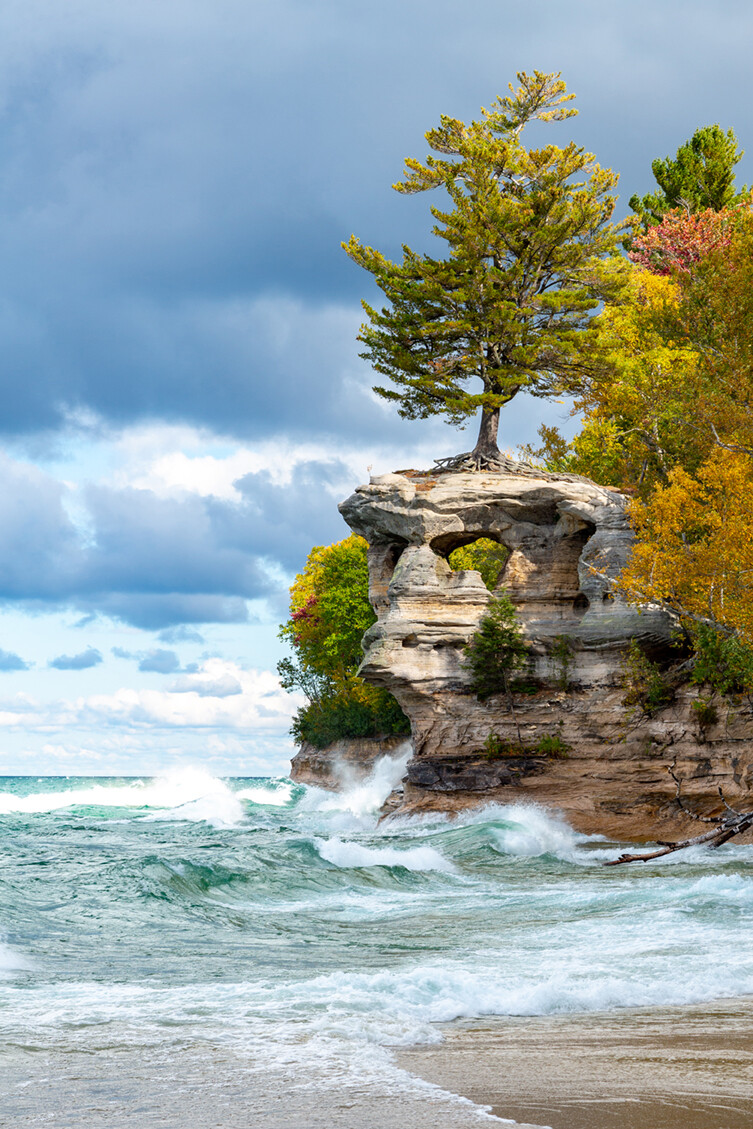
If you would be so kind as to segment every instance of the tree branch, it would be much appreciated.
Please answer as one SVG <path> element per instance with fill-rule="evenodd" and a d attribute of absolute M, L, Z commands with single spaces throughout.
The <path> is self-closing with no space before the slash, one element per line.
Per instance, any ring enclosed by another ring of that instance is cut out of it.
<path fill-rule="evenodd" d="M 675 760 L 667 768 L 677 787 L 677 800 L 682 810 L 687 814 L 698 820 L 716 824 L 715 828 L 700 835 L 674 843 L 660 842 L 658 850 L 634 854 L 624 853 L 616 859 L 606 861 L 604 865 L 613 866 L 636 861 L 649 861 L 689 847 L 708 843 L 714 849 L 722 845 L 731 839 L 753 827 L 753 811 L 739 812 L 728 804 L 719 786 L 719 794 L 727 811 L 718 817 L 702 817 L 691 811 L 685 806 L 681 798 L 681 781 L 674 772 Z"/>

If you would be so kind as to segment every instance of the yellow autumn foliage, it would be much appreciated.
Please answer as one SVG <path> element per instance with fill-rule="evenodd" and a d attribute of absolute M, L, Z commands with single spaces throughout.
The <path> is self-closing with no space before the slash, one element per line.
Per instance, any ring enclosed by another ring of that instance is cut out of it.
<path fill-rule="evenodd" d="M 679 466 L 670 472 L 668 486 L 658 488 L 647 502 L 633 502 L 632 519 L 639 540 L 619 581 L 625 597 L 637 603 L 666 602 L 684 616 L 711 620 L 737 633 L 745 642 L 753 645 L 753 460 L 747 454 L 716 449 L 692 477 Z"/>
<path fill-rule="evenodd" d="M 539 430 L 545 445 L 537 452 L 550 466 L 586 475 L 601 483 L 624 489 L 637 489 L 645 496 L 656 483 L 666 483 L 673 466 L 697 466 L 710 449 L 710 440 L 695 427 L 694 406 L 699 357 L 693 349 L 667 339 L 663 328 L 678 306 L 678 290 L 672 279 L 655 275 L 641 268 L 635 268 L 624 301 L 606 307 L 598 318 L 599 346 L 588 374 L 573 390 L 577 394 L 573 413 L 583 413 L 583 429 L 568 445 L 553 427 Z"/>

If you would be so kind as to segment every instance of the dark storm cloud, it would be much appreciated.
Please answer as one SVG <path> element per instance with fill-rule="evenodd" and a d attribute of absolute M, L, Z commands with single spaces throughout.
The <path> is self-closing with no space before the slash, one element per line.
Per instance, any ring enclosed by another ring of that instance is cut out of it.
<path fill-rule="evenodd" d="M 73 656 L 63 655 L 59 656 L 48 663 L 49 667 L 59 670 L 69 670 L 78 671 L 91 668 L 102 663 L 103 659 L 101 653 L 93 647 L 90 647 L 86 650 Z"/>
<path fill-rule="evenodd" d="M 747 91 L 753 13 L 743 3 L 667 2 L 553 4 L 549 1 L 472 0 L 462 11 L 446 0 L 354 5 L 341 0 L 315 5 L 227 0 L 109 5 L 83 0 L 73 8 L 48 0 L 31 0 L 27 5 L 7 4 L 0 15 L 0 257 L 0 352 L 5 396 L 0 421 L 7 433 L 59 427 L 70 411 L 88 407 L 116 424 L 146 417 L 193 421 L 244 436 L 272 433 L 397 436 L 400 424 L 363 394 L 370 374 L 356 359 L 357 298 L 370 293 L 367 277 L 345 259 L 338 242 L 352 232 L 393 254 L 403 240 L 420 243 L 427 230 L 427 200 L 402 198 L 389 190 L 407 154 L 424 155 L 423 133 L 444 112 L 468 118 L 501 91 L 518 68 L 561 70 L 579 97 L 582 117 L 555 130 L 558 141 L 573 134 L 603 161 L 623 170 L 623 196 L 651 188 L 650 160 L 670 152 L 699 125 L 714 121 L 735 127 L 743 144 L 753 145 L 753 121 Z"/>
<path fill-rule="evenodd" d="M 76 527 L 66 510 L 66 489 L 32 467 L 0 457 L 0 522 L 7 551 L 0 555 L 0 601 L 36 607 L 70 606 L 89 615 L 106 614 L 145 629 L 162 630 L 180 625 L 209 622 L 236 623 L 249 621 L 248 599 L 279 598 L 281 575 L 301 568 L 312 543 L 344 537 L 348 532 L 337 511 L 333 490 L 349 477 L 341 463 L 311 462 L 297 465 L 287 486 L 275 485 L 267 474 L 248 475 L 240 480 L 238 500 L 188 495 L 161 497 L 146 489 L 91 488 L 85 495 L 87 525 L 85 533 Z M 180 666 L 172 650 L 137 655 L 141 669 L 172 673 Z M 62 656 L 49 664 L 60 669 L 82 669 L 96 653 L 90 650 L 79 656 Z M 165 642 L 195 641 L 201 637 L 185 629 L 168 635 Z"/>

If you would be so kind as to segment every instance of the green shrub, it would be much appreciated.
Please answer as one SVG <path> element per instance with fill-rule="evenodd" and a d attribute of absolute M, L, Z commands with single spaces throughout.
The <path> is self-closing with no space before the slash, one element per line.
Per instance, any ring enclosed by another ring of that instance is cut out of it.
<path fill-rule="evenodd" d="M 569 671 L 573 650 L 573 645 L 571 637 L 565 634 L 561 634 L 554 637 L 551 648 L 551 654 L 558 668 L 557 679 L 557 686 L 563 691 L 567 691 L 569 686 Z"/>
<path fill-rule="evenodd" d="M 724 696 L 753 693 L 753 648 L 740 641 L 736 636 L 725 633 L 708 624 L 696 624 L 689 628 L 694 651 L 693 664 L 690 676 L 691 682 L 697 685 L 706 684 Z"/>
<path fill-rule="evenodd" d="M 569 747 L 560 734 L 542 736 L 535 747 L 535 751 L 540 754 L 552 758 L 564 758 L 568 756 Z"/>
<path fill-rule="evenodd" d="M 650 659 L 641 648 L 637 641 L 632 639 L 623 663 L 622 685 L 626 692 L 623 699 L 624 705 L 637 708 L 643 713 L 650 716 L 671 703 L 675 697 L 675 688 L 671 680 L 662 670 L 659 665 Z"/>
<path fill-rule="evenodd" d="M 290 732 L 298 743 L 306 741 L 320 748 L 340 739 L 410 734 L 410 723 L 393 696 L 383 689 L 368 685 L 356 674 L 363 657 L 360 639 L 376 618 L 368 599 L 367 542 L 352 534 L 344 540 L 327 547 L 314 547 L 309 554 L 303 572 L 297 576 L 291 588 L 290 616 L 278 634 L 292 646 L 293 656 L 282 659 L 277 668 L 284 689 L 301 691 L 310 701 L 296 713 Z"/>
<path fill-rule="evenodd" d="M 410 735 L 410 724 L 394 697 L 385 690 L 369 687 L 365 693 L 362 686 L 351 690 L 343 689 L 333 691 L 299 709 L 293 720 L 291 733 L 297 743 L 307 742 L 318 748 L 323 748 L 339 739 Z"/>
<path fill-rule="evenodd" d="M 509 757 L 544 756 L 551 758 L 567 758 L 569 747 L 559 733 L 542 736 L 535 745 L 512 742 L 501 737 L 496 732 L 490 732 L 485 741 L 482 749 L 475 752 L 482 753 L 490 760 Z"/>
<path fill-rule="evenodd" d="M 512 693 L 531 696 L 537 694 L 542 687 L 540 683 L 536 680 L 530 677 L 516 678 L 510 679 L 509 687 Z"/>
<path fill-rule="evenodd" d="M 701 733 L 705 733 L 706 729 L 718 722 L 719 718 L 717 707 L 710 701 L 706 699 L 700 698 L 691 704 L 691 708 L 694 714 Z"/>
<path fill-rule="evenodd" d="M 502 740 L 497 733 L 490 732 L 483 746 L 483 753 L 490 759 L 496 759 L 505 755 L 509 747 L 507 743 Z"/>

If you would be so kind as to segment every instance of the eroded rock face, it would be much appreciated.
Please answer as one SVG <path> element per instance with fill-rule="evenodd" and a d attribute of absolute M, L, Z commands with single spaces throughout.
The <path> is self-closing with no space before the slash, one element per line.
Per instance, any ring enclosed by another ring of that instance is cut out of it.
<path fill-rule="evenodd" d="M 622 704 L 621 661 L 631 638 L 658 655 L 670 645 L 673 624 L 659 609 L 629 607 L 613 590 L 612 580 L 625 563 L 632 539 L 623 495 L 574 476 L 539 474 L 526 467 L 525 473 L 404 473 L 379 476 L 360 488 L 339 507 L 348 525 L 370 543 L 370 598 L 379 618 L 364 638 L 363 677 L 392 691 L 411 721 L 415 756 L 408 768 L 405 798 L 434 806 L 452 806 L 445 798 L 537 799 L 563 807 L 584 830 L 603 830 L 628 835 L 631 815 L 635 834 L 653 834 L 657 820 L 677 816 L 673 786 L 664 766 L 674 757 L 688 768 L 688 794 L 703 800 L 722 781 L 732 794 L 748 788 L 751 728 L 744 710 L 734 712 L 724 734 L 698 734 L 689 694 L 659 719 L 629 719 Z M 453 549 L 481 537 L 496 539 L 511 551 L 499 583 L 514 602 L 533 656 L 533 674 L 543 688 L 531 697 L 517 696 L 516 712 L 526 746 L 557 733 L 570 749 L 565 760 L 538 757 L 500 760 L 481 755 L 490 732 L 515 741 L 515 724 L 502 696 L 480 703 L 468 688 L 468 676 L 462 667 L 463 649 L 477 628 L 490 597 L 477 571 L 452 572 L 446 558 Z M 563 636 L 571 653 L 566 667 L 559 656 Z"/>

